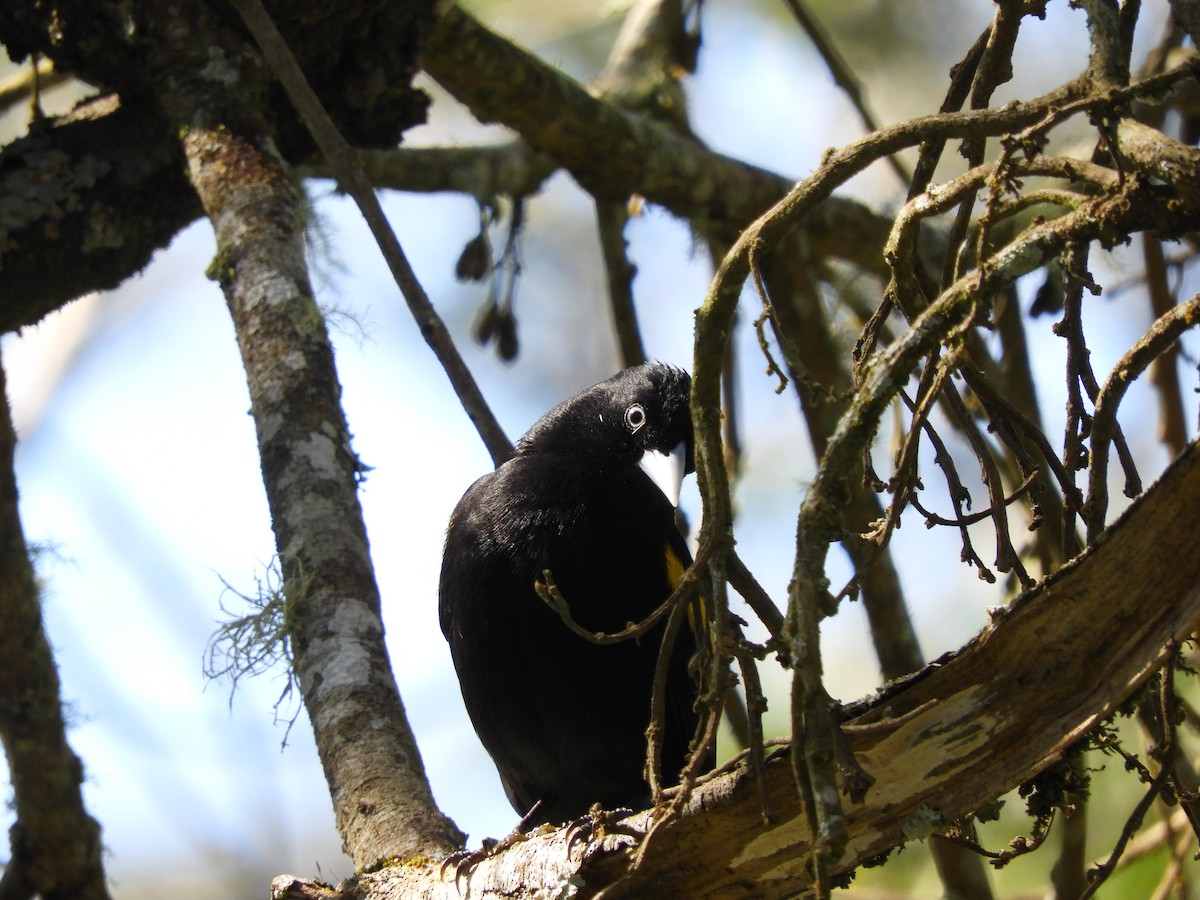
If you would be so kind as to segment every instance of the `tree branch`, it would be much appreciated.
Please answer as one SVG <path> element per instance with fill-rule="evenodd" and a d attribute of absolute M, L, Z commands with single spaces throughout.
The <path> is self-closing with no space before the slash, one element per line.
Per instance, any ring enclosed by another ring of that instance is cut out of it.
<path fill-rule="evenodd" d="M 716 153 L 671 126 L 598 98 L 566 75 L 487 29 L 456 5 L 439 19 L 422 50 L 423 68 L 484 122 L 499 122 L 519 133 L 529 144 L 569 171 L 596 199 L 622 202 L 635 193 L 690 221 L 696 230 L 731 242 L 745 226 L 784 195 L 793 182 L 778 175 Z M 879 251 L 889 222 L 855 202 L 834 197 L 804 228 L 812 253 L 846 259 L 872 272 L 880 269 Z"/>
<path fill-rule="evenodd" d="M 294 665 L 313 730 L 345 850 L 358 867 L 370 867 L 390 857 L 449 852 L 461 845 L 462 834 L 435 806 L 397 688 L 384 641 L 380 604 L 357 492 L 362 468 L 352 449 L 325 323 L 315 303 L 304 260 L 302 207 L 283 160 L 276 154 L 261 107 L 268 77 L 242 36 L 213 20 L 205 3 L 156 5 L 148 27 L 162 53 L 155 66 L 162 107 L 172 112 L 180 127 L 189 175 L 216 233 L 217 253 L 209 271 L 222 287 L 232 316 L 246 372 L 266 491 L 284 576 L 285 612 Z M 202 75 L 218 63 L 231 76 L 220 80 Z"/>
<path fill-rule="evenodd" d="M 669 126 L 595 98 L 561 73 L 483 28 L 459 8 L 453 8 L 435 25 L 423 57 L 427 68 L 483 120 L 501 120 L 522 134 L 543 156 L 484 149 L 481 163 L 474 149 L 454 152 L 429 175 L 429 158 L 408 150 L 394 159 L 382 150 L 367 163 L 389 185 L 416 190 L 464 190 L 477 194 L 491 186 L 535 188 L 548 172 L 547 158 L 569 169 L 597 198 L 620 201 L 636 193 L 691 221 L 698 230 L 732 237 L 789 189 L 788 179 L 713 152 Z M 160 114 L 139 97 L 122 116 L 111 117 L 121 105 L 113 98 L 77 113 L 80 119 L 97 121 L 68 131 L 56 127 L 75 123 L 76 113 L 0 151 L 1 196 L 10 198 L 0 221 L 0 260 L 0 332 L 17 329 L 89 290 L 112 288 L 145 265 L 152 254 L 200 212 L 180 172 L 178 146 Z M 349 26 L 322 33 L 319 23 L 305 22 L 312 32 L 300 36 L 306 51 L 322 56 L 320 64 L 299 53 L 306 74 L 315 66 L 323 80 L 318 94 L 351 98 L 349 121 L 358 125 L 346 136 L 362 145 L 379 146 L 399 114 L 393 107 L 382 117 L 361 102 L 372 94 L 336 80 L 339 76 L 395 85 L 409 74 L 393 53 L 361 63 L 370 73 L 326 69 L 329 58 L 356 58 L 357 51 L 329 43 L 360 36 Z M 811 252 L 844 259 L 876 272 L 889 221 L 856 202 L 834 197 L 804 227 Z M 269 115 L 278 123 L 280 151 L 289 163 L 310 163 L 311 145 L 291 110 L 272 95 Z M 505 108 L 530 110 L 529 116 L 509 118 Z M 131 132 L 142 137 L 132 154 L 126 137 Z M 19 211 L 23 231 L 11 230 L 10 220 Z M 38 226 L 47 219 L 57 224 L 48 231 Z"/>
<path fill-rule="evenodd" d="M 12 785 L 16 821 L 10 831 L 11 855 L 0 878 L 0 899 L 25 900 L 39 894 L 45 900 L 108 900 L 107 882 L 101 858 L 100 825 L 87 813 L 82 798 L 83 765 L 67 743 L 57 667 L 43 626 L 41 602 L 18 511 L 18 492 L 13 468 L 16 440 L 8 405 L 4 371 L 0 365 L 0 611 L 0 731 Z"/>
<path fill-rule="evenodd" d="M 1109 446 L 1114 437 L 1117 409 L 1131 383 L 1157 359 L 1173 346 L 1183 332 L 1200 324 L 1200 295 L 1173 307 L 1157 319 L 1148 331 L 1118 362 L 1095 400 L 1095 409 L 1091 425 L 1091 463 L 1088 474 L 1088 496 L 1083 510 L 1090 540 L 1095 540 L 1104 528 L 1108 497 L 1107 489 Z"/>
<path fill-rule="evenodd" d="M 149 104 L 122 105 L 112 93 L 85 102 L 65 116 L 43 123 L 0 151 L 0 333 L 37 323 L 43 316 L 85 292 L 112 289 L 148 263 L 152 255 L 202 212 L 187 182 L 178 143 L 171 139 L 165 119 Z M 132 151 L 129 135 L 140 136 Z"/>

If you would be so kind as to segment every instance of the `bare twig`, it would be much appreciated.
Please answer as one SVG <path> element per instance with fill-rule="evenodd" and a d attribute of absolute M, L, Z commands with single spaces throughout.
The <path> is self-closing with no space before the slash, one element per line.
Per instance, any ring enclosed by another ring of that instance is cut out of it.
<path fill-rule="evenodd" d="M 644 773 L 655 803 L 660 800 L 662 789 L 661 776 L 661 762 L 662 740 L 666 718 L 666 688 L 670 660 L 680 628 L 689 616 L 689 606 L 687 602 L 680 602 L 672 608 L 661 637 L 652 686 L 649 723 L 646 730 L 647 751 Z"/>
<path fill-rule="evenodd" d="M 570 611 L 569 600 L 561 593 L 550 570 L 544 570 L 541 579 L 535 581 L 533 586 L 538 595 L 564 622 L 573 633 L 597 645 L 608 645 L 642 637 L 678 606 L 685 607 L 697 595 L 707 560 L 698 554 L 696 560 L 684 573 L 680 582 L 671 595 L 643 619 L 635 623 L 630 623 L 624 628 L 612 633 L 591 631 L 576 623 Z"/>
<path fill-rule="evenodd" d="M 1091 436 L 1091 462 L 1089 470 L 1087 498 L 1084 515 L 1090 541 L 1095 540 L 1105 525 L 1107 506 L 1107 469 L 1109 445 L 1115 430 L 1117 409 L 1128 387 L 1152 362 L 1173 345 L 1182 333 L 1200 322 L 1200 294 L 1190 300 L 1174 307 L 1158 319 L 1151 328 L 1118 362 L 1097 397 Z"/>
<path fill-rule="evenodd" d="M 1026 11 L 1020 4 L 998 3 L 986 45 L 972 85 L 970 104 L 972 109 L 983 109 L 987 107 L 996 88 L 1012 78 L 1011 58 L 1021 23 Z M 943 263 L 941 286 L 949 285 L 957 277 L 958 249 L 967 247 L 963 240 L 967 232 L 974 204 L 974 193 L 963 199 L 953 222 L 947 242 L 948 251 Z M 960 152 L 971 168 L 982 163 L 987 141 L 981 137 L 972 137 L 964 141 Z M 976 258 L 983 259 L 982 246 L 986 228 L 981 226 L 979 240 L 980 248 Z M 985 224 L 988 212 L 986 207 L 980 222 Z"/>
<path fill-rule="evenodd" d="M 755 658 L 743 650 L 739 650 L 735 654 L 745 687 L 749 737 L 747 744 L 751 768 L 755 775 L 758 788 L 763 819 L 766 824 L 772 822 L 772 810 L 765 784 L 765 766 L 762 717 L 767 710 L 767 702 L 762 686 Z"/>
<path fill-rule="evenodd" d="M 994 511 L 990 508 L 971 514 L 949 519 L 923 508 L 914 494 L 910 501 L 914 507 L 926 518 L 928 527 L 936 525 L 962 528 L 966 526 L 980 522 L 994 515 Z M 1003 504 L 1007 507 L 1028 492 L 1040 476 L 1040 472 L 1034 469 L 1016 489 L 1005 500 Z"/>
<path fill-rule="evenodd" d="M 636 267 L 629 261 L 624 230 L 629 217 L 624 204 L 612 201 L 597 200 L 596 205 L 598 230 L 608 287 L 609 301 L 622 367 L 629 367 L 645 361 L 646 355 L 642 342 L 633 295 L 633 283 Z"/>
<path fill-rule="evenodd" d="M 1050 834 L 1053 815 L 1043 823 L 1039 822 L 1035 826 L 1030 837 L 1019 836 L 1010 842 L 1010 849 L 995 851 L 983 847 L 974 836 L 968 836 L 957 830 L 933 834 L 934 838 L 965 848 L 988 859 L 993 866 L 998 869 L 1003 867 L 1016 858 L 1038 850 Z"/>
<path fill-rule="evenodd" d="M 1031 587 L 1033 583 L 1012 543 L 1004 500 L 1004 489 L 1000 472 L 991 447 L 970 418 L 961 398 L 956 390 L 948 388 L 944 393 L 946 402 L 967 438 L 981 466 L 981 478 L 988 491 L 996 540 L 996 551 L 995 566 L 1001 572 L 1013 572 L 1022 590 Z"/>
<path fill-rule="evenodd" d="M 823 27 L 808 8 L 803 0 L 784 0 L 787 6 L 812 41 L 838 87 L 846 94 L 854 107 L 867 133 L 879 130 L 879 125 L 866 100 L 862 85 Z M 891 155 L 886 160 L 902 183 L 909 184 L 913 178 L 897 155 Z"/>
<path fill-rule="evenodd" d="M 757 581 L 734 549 L 729 549 L 726 558 L 730 583 L 743 598 L 763 623 L 774 640 L 780 640 L 784 618 L 768 594 Z"/>
<path fill-rule="evenodd" d="M 1169 780 L 1172 767 L 1171 761 L 1176 749 L 1176 732 L 1169 719 L 1164 719 L 1165 741 L 1159 748 L 1160 770 L 1151 781 L 1148 789 L 1129 816 L 1116 843 L 1107 859 L 1089 873 L 1088 885 L 1079 900 L 1086 900 L 1093 895 L 1114 871 L 1126 847 L 1139 829 L 1151 805 L 1163 792 Z M 1164 707 L 1169 707 L 1169 697 L 1172 691 L 1173 677 L 1173 667 L 1168 656 L 1168 663 L 1159 675 L 1159 687 L 1161 702 Z"/>

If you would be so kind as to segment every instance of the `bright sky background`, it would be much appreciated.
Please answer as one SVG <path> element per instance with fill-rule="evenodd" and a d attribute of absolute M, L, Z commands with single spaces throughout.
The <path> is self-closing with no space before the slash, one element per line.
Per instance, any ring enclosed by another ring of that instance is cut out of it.
<path fill-rule="evenodd" d="M 275 873 L 349 875 L 303 711 L 282 750 L 285 728 L 271 720 L 280 677 L 244 682 L 231 704 L 228 684 L 206 684 L 201 671 L 206 642 L 227 607 L 242 610 L 231 588 L 249 594 L 274 553 L 240 359 L 221 293 L 201 275 L 214 249 L 208 224 L 191 226 L 139 276 L 109 295 L 81 300 L 2 346 L 21 441 L 18 463 L 25 534 L 38 546 L 47 620 L 72 718 L 71 743 L 86 763 L 86 803 L 102 824 L 116 897 L 262 895 Z M 352 204 L 315 185 L 332 259 L 317 264 L 320 301 L 346 313 L 332 322 L 346 410 L 358 455 L 373 468 L 361 492 L 398 682 L 439 803 L 474 840 L 507 833 L 516 820 L 463 712 L 449 656 L 436 622 L 436 586 L 444 524 L 462 491 L 490 466 L 488 456 L 412 322 Z M 416 269 L 512 439 L 554 403 L 615 371 L 590 202 L 561 174 L 530 205 L 517 307 L 523 355 L 505 366 L 467 337 L 484 288 L 454 283 L 453 262 L 478 225 L 474 202 L 460 197 L 386 196 L 385 207 Z M 796 177 L 812 170 L 824 148 L 857 137 L 857 121 L 795 31 L 726 0 L 706 6 L 702 69 L 691 83 L 695 130 L 718 149 Z M 739 487 L 740 551 L 774 597 L 783 598 L 790 573 L 795 512 L 813 465 L 793 398 L 771 393 L 750 328 L 741 328 L 747 476 Z M 692 315 L 710 276 L 685 227 L 652 208 L 629 228 L 646 346 L 653 356 L 689 366 Z M 1003 600 L 959 565 L 955 536 L 930 535 L 916 519 L 895 540 L 928 656 L 957 647 L 984 622 L 986 608 Z M 849 701 L 873 688 L 879 679 L 859 606 L 848 604 L 826 631 L 826 664 L 833 694 Z M 1098 373 L 1149 324 L 1143 307 L 1106 298 L 1087 305 Z M 1083 15 L 1056 3 L 1049 23 L 1031 29 L 1022 52 L 1073 73 L 1082 65 Z M 872 100 L 885 119 L 934 110 L 940 100 L 866 71 Z M 1153 401 L 1144 392 L 1125 403 L 1132 440 L 1160 466 L 1165 456 L 1153 448 Z M 414 143 L 468 142 L 482 131 L 453 111 L 409 135 Z M 1044 319 L 1031 330 L 1035 363 L 1053 386 L 1061 382 L 1058 341 Z M 930 53 L 959 56 L 990 15 L 990 4 L 978 4 L 974 20 L 931 40 Z M 595 71 L 564 38 L 542 33 L 526 38 L 545 56 L 585 75 Z M 862 196 L 895 198 L 891 172 L 881 165 L 853 185 Z M 498 6 L 492 20 L 519 34 L 521 3 Z M 1097 277 L 1113 282 L 1120 264 L 1096 258 Z M 1061 417 L 1062 397 L 1041 397 L 1049 421 Z M 849 575 L 836 552 L 830 578 L 838 585 Z M 690 483 L 683 504 L 694 520 L 699 501 Z M 1006 92 L 1032 94 L 1020 83 Z"/>

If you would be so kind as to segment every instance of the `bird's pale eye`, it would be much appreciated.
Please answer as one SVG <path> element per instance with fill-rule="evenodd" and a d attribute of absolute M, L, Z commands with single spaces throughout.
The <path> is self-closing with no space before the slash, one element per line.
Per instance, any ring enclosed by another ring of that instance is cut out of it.
<path fill-rule="evenodd" d="M 636 432 L 645 425 L 646 419 L 646 414 L 644 408 L 639 403 L 633 403 L 626 409 L 624 417 L 625 423 L 631 434 Z"/>

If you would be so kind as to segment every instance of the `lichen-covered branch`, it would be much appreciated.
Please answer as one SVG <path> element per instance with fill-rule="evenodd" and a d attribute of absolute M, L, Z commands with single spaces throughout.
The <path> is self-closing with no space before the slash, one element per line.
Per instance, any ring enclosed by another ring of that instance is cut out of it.
<path fill-rule="evenodd" d="M 313 729 L 345 850 L 358 867 L 369 867 L 395 856 L 445 853 L 461 845 L 462 835 L 435 807 L 400 699 L 384 643 L 379 596 L 357 493 L 361 464 L 352 450 L 329 338 L 310 286 L 303 253 L 303 212 L 297 191 L 269 136 L 261 109 L 266 76 L 241 36 L 208 17 L 202 4 L 157 7 L 149 26 L 164 54 L 158 60 L 163 105 L 181 125 L 188 174 L 217 236 L 217 253 L 209 273 L 222 287 L 232 316 L 247 378 L 265 486 L 284 577 L 285 615 L 294 667 Z M 204 77 L 217 64 L 219 77 Z"/>
<path fill-rule="evenodd" d="M 700 231 L 732 237 L 789 189 L 789 179 L 716 153 L 669 126 L 596 97 L 548 65 L 488 31 L 455 6 L 436 24 L 425 52 L 424 64 L 484 121 L 529 111 L 506 120 L 536 151 L 457 148 L 430 166 L 430 151 L 373 151 L 366 165 L 385 185 L 412 190 L 459 190 L 476 196 L 533 190 L 554 166 L 565 167 L 598 197 L 620 202 L 637 193 L 687 219 Z M 112 118 L 121 101 L 112 99 L 77 116 L 88 123 L 66 132 L 54 126 L 72 124 L 73 114 L 0 151 L 0 172 L 10 185 L 4 196 L 21 197 L 31 228 L 13 233 L 13 243 L 0 242 L 0 265 L 7 275 L 0 286 L 0 330 L 7 331 L 30 323 L 88 290 L 111 288 L 146 264 L 151 255 L 200 212 L 180 172 L 178 147 L 164 117 L 139 95 L 125 114 Z M 856 201 L 834 198 L 812 217 L 807 235 L 813 253 L 847 259 L 867 269 L 877 268 L 888 221 Z M 307 54 L 355 59 L 366 70 L 356 75 L 372 84 L 398 84 L 408 74 L 394 53 L 372 54 L 330 44 L 360 33 L 352 27 L 355 14 L 373 15 L 354 6 L 346 7 L 342 28 L 324 31 L 322 21 L 292 23 Z M 323 69 L 303 53 L 297 53 L 309 78 L 315 65 L 324 79 L 318 94 L 353 98 L 352 113 L 337 120 L 357 145 L 379 147 L 386 132 L 397 133 L 393 107 L 384 116 L 358 107 L 369 93 L 335 81 L 350 72 Z M 311 144 L 285 98 L 268 89 L 266 115 L 277 124 L 279 150 L 290 164 L 313 165 Z M 111 67 L 138 62 L 134 54 L 109 55 L 104 71 L 116 79 Z M 48 232 L 31 226 L 48 216 L 60 221 L 58 229 Z M 87 40 L 71 31 L 63 38 L 62 49 Z M 0 40 L 11 25 L 0 10 Z M 49 36 L 21 36 L 48 46 Z M 132 132 L 140 136 L 132 152 L 126 137 Z M 37 185 L 35 194 L 20 190 L 20 184 Z"/>
<path fill-rule="evenodd" d="M 115 94 L 107 94 L 88 101 L 61 118 L 46 123 L 0 150 L 0 334 L 30 325 L 77 296 L 93 291 L 111 289 L 149 263 L 152 254 L 201 213 L 200 205 L 187 183 L 177 142 L 171 142 L 165 119 L 148 104 L 122 104 Z M 135 147 L 130 147 L 129 134 L 140 135 Z"/>
<path fill-rule="evenodd" d="M 35 53 L 54 62 L 56 71 L 85 80 L 104 95 L 60 118 L 36 123 L 30 135 L 0 150 L 0 332 L 36 322 L 48 312 L 89 291 L 111 289 L 136 272 L 181 229 L 202 213 L 186 181 L 177 136 L 149 86 L 152 45 L 141 40 L 138 19 L 144 8 L 79 0 L 58 0 L 54 4 L 0 3 L 0 41 L 15 62 Z M 321 96 L 337 111 L 338 124 L 359 147 L 394 147 L 403 129 L 422 116 L 427 98 L 410 85 L 421 27 L 431 16 L 432 3 L 391 3 L 384 0 L 348 0 L 339 4 L 286 8 L 284 29 Z M 292 164 L 310 157 L 313 145 L 279 90 L 266 84 L 263 99 L 279 152 Z"/>

